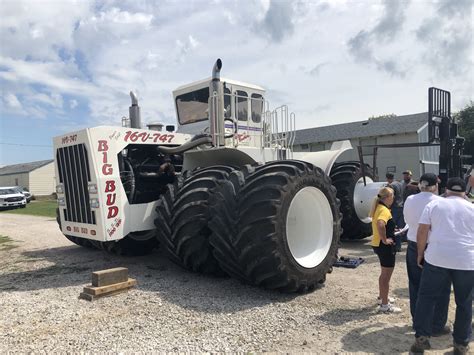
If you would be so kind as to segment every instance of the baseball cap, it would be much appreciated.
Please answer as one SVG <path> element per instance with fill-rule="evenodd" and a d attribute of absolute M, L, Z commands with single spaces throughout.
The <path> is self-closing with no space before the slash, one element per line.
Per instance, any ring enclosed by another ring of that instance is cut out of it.
<path fill-rule="evenodd" d="M 406 170 L 401 174 L 404 174 L 413 175 L 411 171 L 410 170 Z"/>
<path fill-rule="evenodd" d="M 462 179 L 458 177 L 453 177 L 449 179 L 448 180 L 446 186 L 447 189 L 451 191 L 458 192 L 465 192 L 466 188 L 466 184 L 463 179 Z"/>
<path fill-rule="evenodd" d="M 420 178 L 420 184 L 424 186 L 435 186 L 438 180 L 436 175 L 432 173 L 424 173 Z"/>

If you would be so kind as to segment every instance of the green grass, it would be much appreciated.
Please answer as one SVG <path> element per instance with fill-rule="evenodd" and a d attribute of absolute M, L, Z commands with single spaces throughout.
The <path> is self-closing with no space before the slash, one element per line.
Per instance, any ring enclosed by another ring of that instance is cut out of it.
<path fill-rule="evenodd" d="M 14 241 L 10 238 L 8 236 L 0 235 L 0 251 L 6 251 L 15 248 L 19 247 L 13 244 L 16 242 Z"/>
<path fill-rule="evenodd" d="M 54 218 L 56 217 L 56 212 L 57 204 L 56 200 L 52 201 L 51 199 L 46 201 L 32 201 L 28 204 L 27 204 L 26 208 L 19 208 L 3 210 L 0 213 L 9 213 L 27 215 L 42 216 Z"/>

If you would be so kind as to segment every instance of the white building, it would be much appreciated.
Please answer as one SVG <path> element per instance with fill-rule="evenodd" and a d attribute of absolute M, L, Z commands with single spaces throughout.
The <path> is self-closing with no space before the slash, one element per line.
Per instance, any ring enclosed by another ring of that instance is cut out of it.
<path fill-rule="evenodd" d="M 350 140 L 354 149 L 343 154 L 337 161 L 359 160 L 357 146 L 388 144 L 425 143 L 428 139 L 428 112 L 410 115 L 380 118 L 301 130 L 296 131 L 296 136 L 294 146 L 294 151 L 317 151 L 328 150 L 334 141 L 345 140 Z M 438 174 L 439 146 L 431 146 L 429 147 L 378 148 L 376 154 L 376 162 L 377 172 L 380 180 L 384 180 L 386 172 L 394 172 L 396 179 L 401 179 L 403 170 L 412 170 L 414 178 L 418 178 L 425 172 L 433 172 Z M 373 165 L 374 153 L 373 148 L 363 148 L 364 162 Z"/>
<path fill-rule="evenodd" d="M 43 160 L 34 162 L 11 165 L 0 168 L 0 186 L 21 186 L 27 188 L 34 196 L 51 195 L 55 190 L 55 181 L 54 160 Z"/>

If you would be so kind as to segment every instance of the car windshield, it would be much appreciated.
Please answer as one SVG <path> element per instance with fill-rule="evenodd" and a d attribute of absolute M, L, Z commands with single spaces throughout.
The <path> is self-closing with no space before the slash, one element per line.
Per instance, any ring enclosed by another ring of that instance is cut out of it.
<path fill-rule="evenodd" d="M 0 195 L 5 195 L 19 193 L 14 189 L 0 189 Z"/>

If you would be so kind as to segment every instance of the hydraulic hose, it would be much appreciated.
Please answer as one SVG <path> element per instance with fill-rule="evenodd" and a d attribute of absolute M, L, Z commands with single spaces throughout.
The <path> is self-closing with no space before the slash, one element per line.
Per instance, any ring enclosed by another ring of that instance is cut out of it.
<path fill-rule="evenodd" d="M 188 150 L 192 149 L 200 145 L 213 143 L 212 142 L 212 138 L 209 136 L 205 137 L 199 138 L 198 139 L 190 141 L 180 146 L 174 147 L 170 147 L 158 146 L 157 148 L 159 152 L 166 154 L 178 154 L 183 153 Z"/>
<path fill-rule="evenodd" d="M 131 162 L 127 159 L 124 159 L 124 162 L 127 166 L 130 171 L 131 174 L 130 185 L 129 199 L 130 203 L 133 203 L 134 202 L 135 192 L 135 177 L 133 169 Z"/>

